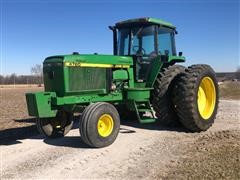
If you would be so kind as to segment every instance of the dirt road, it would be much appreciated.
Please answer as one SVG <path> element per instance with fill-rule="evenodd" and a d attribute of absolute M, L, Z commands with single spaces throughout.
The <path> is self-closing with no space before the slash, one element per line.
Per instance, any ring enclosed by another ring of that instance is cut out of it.
<path fill-rule="evenodd" d="M 137 123 L 124 123 L 121 127 L 119 135 L 115 143 L 107 148 L 97 149 L 91 149 L 85 146 L 80 139 L 77 124 L 66 137 L 53 140 L 43 140 L 41 135 L 29 137 L 26 139 L 15 141 L 6 145 L 1 145 L 1 178 L 55 178 L 53 179 L 62 178 L 88 178 L 127 179 L 146 178 L 150 179 L 155 178 L 159 179 L 164 178 L 190 179 L 203 178 L 217 178 L 240 179 L 240 116 L 239 112 L 240 108 L 240 101 L 229 101 L 225 100 L 220 102 L 220 106 L 217 118 L 215 124 L 207 132 L 201 133 L 187 133 L 182 129 L 168 129 L 162 126 L 148 125 L 140 125 Z"/>

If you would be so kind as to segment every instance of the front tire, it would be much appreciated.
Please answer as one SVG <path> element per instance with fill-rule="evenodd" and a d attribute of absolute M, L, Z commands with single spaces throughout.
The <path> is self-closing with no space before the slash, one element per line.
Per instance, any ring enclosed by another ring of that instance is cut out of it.
<path fill-rule="evenodd" d="M 174 102 L 176 109 L 177 113 L 180 118 L 181 123 L 189 130 L 192 132 L 197 132 L 204 131 L 211 127 L 214 122 L 215 117 L 217 112 L 219 99 L 218 92 L 218 86 L 214 70 L 208 65 L 193 65 L 187 68 L 186 72 L 180 77 L 178 82 L 176 83 L 173 91 L 174 97 Z"/>
<path fill-rule="evenodd" d="M 104 147 L 108 146 L 114 142 L 119 132 L 120 126 L 120 118 L 118 113 L 115 107 L 112 105 L 108 103 L 103 102 L 99 102 L 97 103 L 91 104 L 85 108 L 85 109 L 82 114 L 82 117 L 80 121 L 80 125 L 79 128 L 82 140 L 88 145 L 91 147 L 98 147 L 96 148 Z"/>
<path fill-rule="evenodd" d="M 56 116 L 57 117 L 51 118 L 37 118 L 36 121 L 37 128 L 39 132 L 47 138 L 53 138 L 62 137 L 66 135 L 71 129 L 73 125 L 73 113 L 71 113 L 63 111 L 59 111 Z"/>

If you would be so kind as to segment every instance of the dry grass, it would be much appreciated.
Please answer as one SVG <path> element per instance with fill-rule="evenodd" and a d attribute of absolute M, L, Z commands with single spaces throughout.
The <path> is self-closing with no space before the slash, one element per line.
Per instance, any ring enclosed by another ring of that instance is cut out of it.
<path fill-rule="evenodd" d="M 224 82 L 220 84 L 219 85 L 220 94 L 220 98 L 225 99 L 229 99 L 240 100 L 240 82 L 236 82 L 228 81 L 229 82 Z"/>
<path fill-rule="evenodd" d="M 39 85 L 35 84 L 19 84 L 13 85 L 15 84 L 10 84 L 8 85 L 0 85 L 0 89 L 6 88 L 10 89 L 14 88 L 18 89 L 16 88 L 28 88 L 39 87 Z"/>
<path fill-rule="evenodd" d="M 43 91 L 43 88 L 35 87 L 29 88 L 25 88 L 19 87 L 21 88 L 0 88 L 0 118 L 1 120 L 0 131 L 4 129 L 8 129 L 17 127 L 21 127 L 33 124 L 32 122 L 22 121 L 30 118 L 34 118 L 28 116 L 26 101 L 25 97 L 25 93 L 30 92 Z"/>

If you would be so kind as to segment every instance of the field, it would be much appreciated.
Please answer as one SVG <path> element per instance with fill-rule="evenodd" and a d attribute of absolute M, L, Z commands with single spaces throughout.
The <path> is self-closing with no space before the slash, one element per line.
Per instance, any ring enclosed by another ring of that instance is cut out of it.
<path fill-rule="evenodd" d="M 33 84 L 11 84 L 7 85 L 0 85 L 0 89 L 5 89 L 20 88 L 25 88 L 23 89 L 30 88 L 34 88 L 39 87 L 39 85 Z"/>
<path fill-rule="evenodd" d="M 32 86 L 33 87 L 23 86 L 16 86 L 16 88 L 7 86 L 4 86 L 4 88 L 0 88 L 0 114 L 1 118 L 0 131 L 0 140 L 6 140 L 6 138 L 14 138 L 28 135 L 36 131 L 35 124 L 34 126 L 35 120 L 33 117 L 29 117 L 27 111 L 27 109 L 25 97 L 25 93 L 29 92 L 42 91 L 43 91 L 43 88 L 36 87 Z"/>
<path fill-rule="evenodd" d="M 42 87 L 29 87 L 23 86 L 15 88 L 11 87 L 0 88 L 1 93 L 0 114 L 1 118 L 0 131 L 0 145 L 4 145 L 1 150 L 3 154 L 2 157 L 3 164 L 1 177 L 6 178 L 79 178 L 111 178 L 109 179 L 122 178 L 134 179 L 143 178 L 157 178 L 184 179 L 188 178 L 193 179 L 205 178 L 209 179 L 239 179 L 240 175 L 239 171 L 240 165 L 240 140 L 239 113 L 240 101 L 235 101 L 240 99 L 240 86 L 239 82 L 227 82 L 220 85 L 220 91 L 221 101 L 218 115 L 215 124 L 207 132 L 201 133 L 186 133 L 184 129 L 171 129 L 157 125 L 140 125 L 134 122 L 127 123 L 123 122 L 120 134 L 116 142 L 112 146 L 101 149 L 89 149 L 81 142 L 77 128 L 78 122 L 67 137 L 56 140 L 42 140 L 43 137 L 39 135 L 34 124 L 35 119 L 28 116 L 24 93 L 28 92 L 43 91 Z"/>
<path fill-rule="evenodd" d="M 240 100 L 240 82 L 226 81 L 228 82 L 224 82 L 219 84 L 220 90 L 220 97 L 223 99 L 236 99 Z"/>

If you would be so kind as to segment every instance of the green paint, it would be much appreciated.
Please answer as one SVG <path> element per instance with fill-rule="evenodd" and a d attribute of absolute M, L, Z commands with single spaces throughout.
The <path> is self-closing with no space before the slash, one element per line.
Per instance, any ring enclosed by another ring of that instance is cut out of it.
<path fill-rule="evenodd" d="M 51 99 L 55 97 L 56 99 L 56 93 L 52 92 L 38 92 L 36 93 L 27 93 L 26 96 L 28 111 L 30 116 L 34 116 L 43 118 L 48 117 L 55 117 L 57 112 L 57 110 L 51 103 Z"/>
<path fill-rule="evenodd" d="M 185 62 L 185 57 L 183 56 L 169 56 L 168 61 L 169 62 L 173 61 L 180 62 Z"/>
<path fill-rule="evenodd" d="M 123 99 L 122 93 L 111 93 L 113 94 L 99 95 L 90 95 L 74 96 L 56 97 L 52 98 L 52 104 L 58 106 L 68 105 L 81 104 L 89 104 L 91 102 L 104 102 L 109 101 L 107 102 L 118 101 L 122 101 Z"/>
<path fill-rule="evenodd" d="M 117 70 L 113 71 L 113 80 L 128 80 L 129 76 L 128 78 L 128 74 L 127 70 Z"/>
<path fill-rule="evenodd" d="M 131 65 L 133 64 L 132 59 L 131 57 L 122 56 L 104 55 L 100 55 L 82 54 L 77 54 L 75 55 L 65 55 L 51 56 L 45 59 L 44 64 L 53 63 L 57 63 L 72 62 L 87 63 L 106 64 L 121 64 L 125 65 L 126 64 Z"/>
<path fill-rule="evenodd" d="M 163 64 L 163 62 L 161 60 L 160 56 L 157 56 L 153 61 L 151 67 L 152 65 L 151 70 L 151 72 L 147 78 L 147 82 L 146 86 L 149 87 L 153 87 L 153 85 L 161 68 Z"/>
<path fill-rule="evenodd" d="M 174 28 L 175 28 L 175 26 L 169 22 L 165 21 L 160 19 L 147 17 L 148 18 L 139 18 L 127 20 L 116 23 L 116 27 L 127 25 L 130 25 L 134 23 L 150 23 L 154 24 L 163 25 L 167 27 Z"/>
<path fill-rule="evenodd" d="M 128 88 L 123 90 L 127 91 L 126 92 L 127 96 L 126 98 L 129 100 L 140 101 L 140 102 L 143 101 L 148 101 L 150 97 L 150 91 L 153 89 L 151 88 Z"/>

